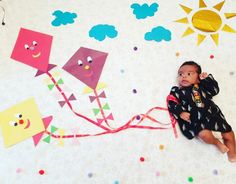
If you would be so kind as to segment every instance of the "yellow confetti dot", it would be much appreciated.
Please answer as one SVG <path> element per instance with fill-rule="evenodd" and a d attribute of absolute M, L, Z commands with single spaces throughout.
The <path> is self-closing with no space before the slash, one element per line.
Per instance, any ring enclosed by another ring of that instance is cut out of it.
<path fill-rule="evenodd" d="M 177 58 L 180 54 L 179 52 L 176 52 L 176 53 Z"/>
<path fill-rule="evenodd" d="M 159 149 L 162 150 L 164 149 L 164 145 L 160 144 L 162 145 L 159 145 Z"/>

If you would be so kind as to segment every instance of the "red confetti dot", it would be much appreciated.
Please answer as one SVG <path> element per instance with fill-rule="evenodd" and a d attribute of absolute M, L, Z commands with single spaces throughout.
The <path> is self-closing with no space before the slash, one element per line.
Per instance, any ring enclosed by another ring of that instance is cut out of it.
<path fill-rule="evenodd" d="M 45 173 L 44 170 L 39 170 L 39 174 L 42 175 Z"/>
<path fill-rule="evenodd" d="M 214 57 L 214 55 L 210 55 L 210 59 L 213 59 Z"/>
<path fill-rule="evenodd" d="M 140 161 L 143 162 L 145 161 L 145 158 L 144 157 L 140 157 Z"/>

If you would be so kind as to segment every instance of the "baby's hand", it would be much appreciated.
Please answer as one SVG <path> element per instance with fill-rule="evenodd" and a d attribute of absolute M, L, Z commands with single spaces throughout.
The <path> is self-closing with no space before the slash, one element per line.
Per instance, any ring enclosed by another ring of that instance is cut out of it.
<path fill-rule="evenodd" d="M 199 76 L 201 80 L 202 80 L 208 77 L 208 74 L 205 72 L 204 72 L 199 75 Z"/>
<path fill-rule="evenodd" d="M 184 121 L 190 122 L 190 113 L 186 112 L 182 112 L 180 115 L 181 119 L 186 120 Z"/>

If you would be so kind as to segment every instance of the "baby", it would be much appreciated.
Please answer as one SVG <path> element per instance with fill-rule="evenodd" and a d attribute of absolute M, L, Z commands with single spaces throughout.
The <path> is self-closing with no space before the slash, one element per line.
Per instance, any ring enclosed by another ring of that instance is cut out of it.
<path fill-rule="evenodd" d="M 196 63 L 192 61 L 188 61 L 183 63 L 180 67 L 178 71 L 178 80 L 179 86 L 174 86 L 171 90 L 170 95 L 176 99 L 177 99 L 177 102 L 172 100 L 168 101 L 168 108 L 170 112 L 178 122 L 180 129 L 184 136 L 190 139 L 198 137 L 208 144 L 212 144 L 216 146 L 222 153 L 227 153 L 229 162 L 236 162 L 236 150 L 234 133 L 232 130 L 231 126 L 227 123 L 225 118 L 218 106 L 212 101 L 212 97 L 219 93 L 219 89 L 217 81 L 213 77 L 212 75 L 201 71 L 201 67 Z M 217 131 L 221 133 L 223 139 L 223 143 L 213 135 L 212 131 Z"/>

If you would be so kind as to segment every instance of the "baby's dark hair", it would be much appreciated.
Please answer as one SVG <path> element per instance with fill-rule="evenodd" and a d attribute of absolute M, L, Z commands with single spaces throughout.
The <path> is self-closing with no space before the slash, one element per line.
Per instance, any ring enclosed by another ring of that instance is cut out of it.
<path fill-rule="evenodd" d="M 187 61 L 183 63 L 180 67 L 181 68 L 183 66 L 188 65 L 195 66 L 197 70 L 197 73 L 200 74 L 202 73 L 202 70 L 200 65 L 193 61 Z"/>

